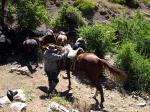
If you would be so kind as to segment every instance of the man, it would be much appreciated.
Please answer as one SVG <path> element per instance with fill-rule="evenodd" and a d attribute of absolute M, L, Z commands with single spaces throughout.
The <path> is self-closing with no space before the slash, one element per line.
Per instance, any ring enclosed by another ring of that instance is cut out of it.
<path fill-rule="evenodd" d="M 47 73 L 49 86 L 48 94 L 52 93 L 56 86 L 59 81 L 58 77 L 60 70 L 59 72 L 58 61 L 66 57 L 68 53 L 68 51 L 63 52 L 65 53 L 60 54 L 58 53 L 59 51 L 60 50 L 56 49 L 56 46 L 52 44 L 48 46 L 45 51 L 44 54 L 45 64 L 44 62 L 45 66 L 44 64 L 46 75 Z"/>

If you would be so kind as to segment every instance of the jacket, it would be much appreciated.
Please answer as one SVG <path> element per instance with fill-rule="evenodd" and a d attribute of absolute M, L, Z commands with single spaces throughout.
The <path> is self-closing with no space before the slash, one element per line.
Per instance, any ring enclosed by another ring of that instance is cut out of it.
<path fill-rule="evenodd" d="M 46 50 L 44 53 L 44 59 L 45 61 L 44 66 L 46 71 L 53 72 L 57 72 L 58 68 L 58 61 L 64 58 L 67 54 L 67 52 L 66 52 L 62 54 L 57 54 L 57 52 L 49 49 L 50 50 Z"/>

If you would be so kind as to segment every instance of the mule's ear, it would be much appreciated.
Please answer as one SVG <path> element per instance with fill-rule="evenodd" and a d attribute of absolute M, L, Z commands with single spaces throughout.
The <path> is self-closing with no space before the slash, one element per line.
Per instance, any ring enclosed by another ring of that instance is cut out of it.
<path fill-rule="evenodd" d="M 67 35 L 66 34 L 64 31 L 60 31 L 59 34 L 63 35 Z"/>
<path fill-rule="evenodd" d="M 79 47 L 77 50 L 77 55 L 82 54 L 80 53 L 86 52 L 82 49 L 84 48 Z"/>
<path fill-rule="evenodd" d="M 79 47 L 78 50 L 80 52 L 84 52 L 83 48 Z"/>

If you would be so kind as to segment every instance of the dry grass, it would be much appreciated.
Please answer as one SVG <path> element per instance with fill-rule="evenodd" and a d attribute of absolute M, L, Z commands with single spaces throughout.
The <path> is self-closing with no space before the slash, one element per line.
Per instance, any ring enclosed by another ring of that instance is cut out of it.
<path fill-rule="evenodd" d="M 108 0 L 97 0 L 97 3 L 104 7 L 106 7 L 106 8 L 111 10 L 112 11 L 116 13 L 123 14 L 133 15 L 138 11 L 145 15 L 149 14 L 149 10 L 147 9 L 131 9 L 125 6 L 115 3 L 108 2 Z M 150 0 L 138 0 L 139 3 L 143 3 L 148 4 L 150 5 Z M 150 19 L 150 17 L 144 16 L 148 19 Z"/>
<path fill-rule="evenodd" d="M 123 11 L 121 10 L 127 10 L 127 8 L 119 4 L 109 2 L 106 0 L 97 0 L 97 3 L 113 11 L 113 12 L 120 13 Z"/>

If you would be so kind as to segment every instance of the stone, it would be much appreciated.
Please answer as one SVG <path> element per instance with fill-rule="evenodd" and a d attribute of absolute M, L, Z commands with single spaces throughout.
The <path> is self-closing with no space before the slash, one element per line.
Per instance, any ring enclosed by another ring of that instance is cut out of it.
<path fill-rule="evenodd" d="M 69 112 L 69 110 L 65 107 L 61 105 L 57 104 L 59 103 L 54 102 L 50 102 L 48 109 L 48 112 L 53 112 L 55 109 L 55 111 L 64 112 Z"/>
<path fill-rule="evenodd" d="M 136 104 L 141 107 L 142 107 L 146 106 L 146 102 L 141 102 L 143 103 Z"/>
<path fill-rule="evenodd" d="M 11 103 L 11 102 L 7 96 L 3 96 L 5 97 L 0 98 L 0 107 L 4 105 L 5 104 Z"/>
<path fill-rule="evenodd" d="M 10 107 L 12 110 L 16 110 L 18 112 L 22 112 L 26 110 L 27 105 L 25 103 L 19 102 L 15 102 L 11 104 Z"/>

